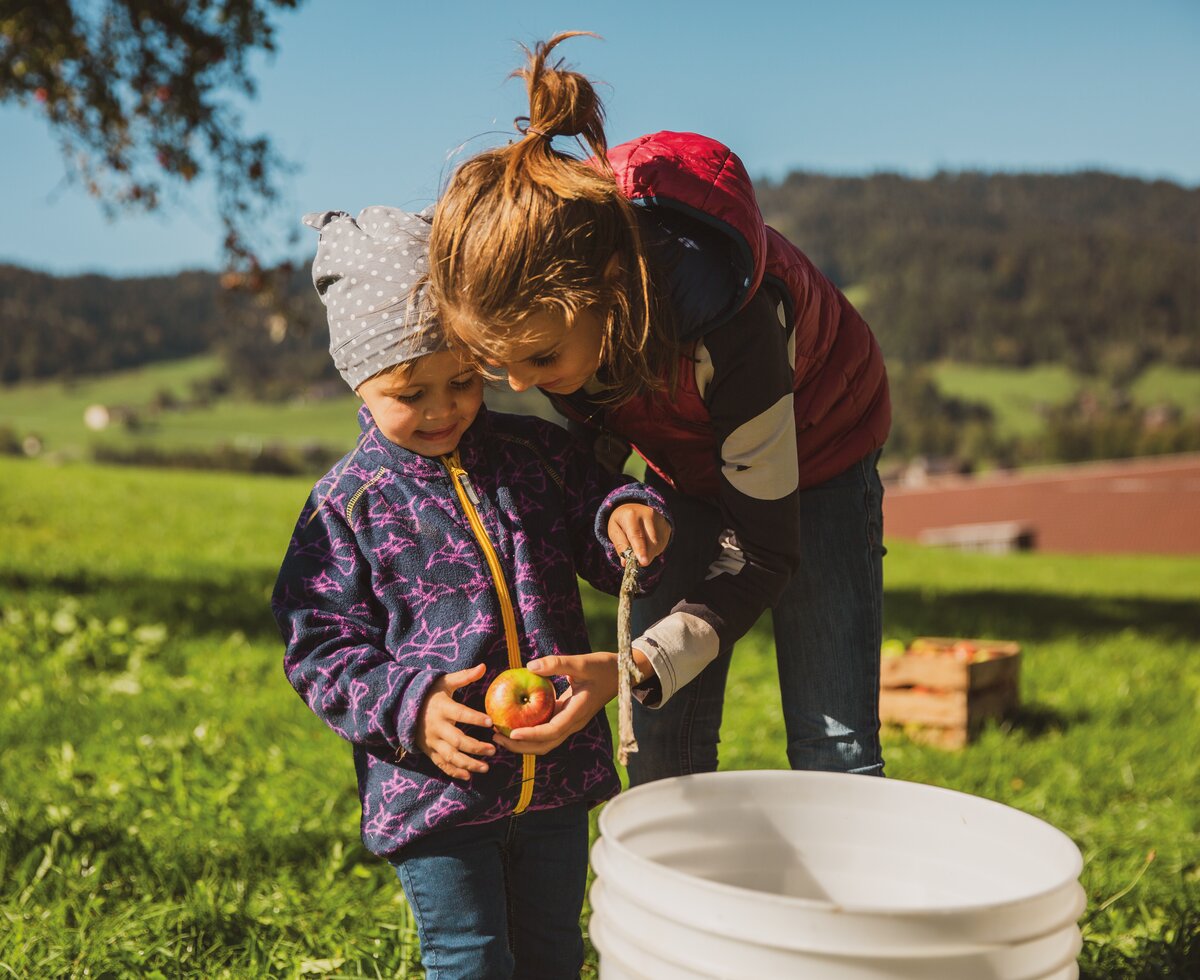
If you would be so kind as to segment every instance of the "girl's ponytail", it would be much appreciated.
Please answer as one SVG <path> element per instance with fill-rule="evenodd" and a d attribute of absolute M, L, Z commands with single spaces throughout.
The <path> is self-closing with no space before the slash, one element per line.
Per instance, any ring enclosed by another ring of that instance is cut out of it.
<path fill-rule="evenodd" d="M 548 309 L 560 311 L 569 321 L 584 308 L 603 310 L 605 325 L 600 354 L 602 378 L 607 382 L 606 400 L 619 404 L 642 392 L 674 385 L 678 361 L 671 328 L 653 285 L 634 208 L 618 187 L 608 160 L 603 106 L 588 78 L 549 60 L 558 43 L 590 32 L 563 32 L 526 50 L 527 64 L 512 74 L 525 80 L 530 114 L 516 120 L 521 139 L 466 160 L 454 173 L 436 208 L 430 244 L 430 282 L 443 324 L 450 335 L 487 360 L 508 361 L 507 353 L 524 341 L 518 326 L 530 314 Z M 591 158 L 584 161 L 554 148 L 554 138 L 574 138 Z M 615 254 L 621 266 L 615 280 L 605 274 Z"/>
<path fill-rule="evenodd" d="M 523 47 L 527 58 L 527 66 L 515 70 L 511 76 L 525 79 L 530 115 L 513 121 L 524 137 L 510 150 L 505 175 L 505 191 L 511 191 L 513 182 L 522 167 L 527 168 L 529 178 L 536 180 L 541 176 L 561 179 L 566 176 L 556 164 L 562 159 L 553 150 L 551 142 L 556 136 L 573 137 L 588 148 L 607 174 L 611 172 L 608 164 L 604 109 L 590 81 L 583 75 L 565 68 L 561 59 L 552 65 L 546 64 L 551 52 L 562 41 L 579 36 L 598 37 L 589 31 L 562 32 L 549 40 L 536 43 L 533 50 Z"/>

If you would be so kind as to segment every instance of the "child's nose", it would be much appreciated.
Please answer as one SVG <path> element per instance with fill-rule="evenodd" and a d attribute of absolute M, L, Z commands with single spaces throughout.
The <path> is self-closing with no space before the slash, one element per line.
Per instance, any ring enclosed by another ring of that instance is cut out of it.
<path fill-rule="evenodd" d="M 452 393 L 443 396 L 430 399 L 425 406 L 425 417 L 435 419 L 448 414 L 452 412 L 456 405 L 456 398 Z"/>
<path fill-rule="evenodd" d="M 533 379 L 531 375 L 524 371 L 514 369 L 510 367 L 507 374 L 508 382 L 511 389 L 515 392 L 519 393 L 524 391 L 533 385 Z"/>

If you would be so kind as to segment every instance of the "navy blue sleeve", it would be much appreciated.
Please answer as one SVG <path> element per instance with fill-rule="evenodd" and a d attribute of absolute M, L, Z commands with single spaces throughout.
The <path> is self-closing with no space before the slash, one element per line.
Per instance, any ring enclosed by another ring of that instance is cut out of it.
<path fill-rule="evenodd" d="M 656 491 L 623 474 L 613 474 L 603 468 L 584 443 L 558 428 L 547 425 L 544 438 L 552 463 L 561 475 L 566 508 L 568 532 L 571 538 L 574 561 L 579 575 L 597 589 L 613 594 L 619 592 L 623 571 L 623 563 L 607 537 L 607 523 L 613 511 L 623 504 L 636 503 L 651 507 L 671 522 L 664 500 Z M 664 559 L 660 556 L 639 574 L 639 587 L 644 592 L 651 591 L 661 574 Z"/>

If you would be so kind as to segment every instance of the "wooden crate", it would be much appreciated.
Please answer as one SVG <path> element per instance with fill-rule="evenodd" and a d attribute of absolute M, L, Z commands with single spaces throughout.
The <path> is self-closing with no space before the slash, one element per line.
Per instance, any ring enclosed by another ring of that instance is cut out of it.
<path fill-rule="evenodd" d="M 1015 642 L 935 637 L 922 637 L 913 641 L 903 656 L 881 657 L 880 717 L 884 724 L 901 726 L 914 738 L 950 748 L 962 747 L 977 736 L 985 720 L 1009 717 L 1019 704 L 1020 647 Z M 969 659 L 968 648 L 964 644 L 982 653 L 986 659 Z"/>

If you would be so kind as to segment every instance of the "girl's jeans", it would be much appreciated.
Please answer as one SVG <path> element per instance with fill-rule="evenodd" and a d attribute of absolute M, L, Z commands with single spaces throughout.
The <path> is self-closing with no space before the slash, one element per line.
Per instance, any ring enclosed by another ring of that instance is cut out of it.
<path fill-rule="evenodd" d="M 577 978 L 585 957 L 579 922 L 585 891 L 588 860 L 588 806 L 580 803 L 437 832 L 408 845 L 393 862 L 418 927 L 423 969 L 428 980 L 564 980 Z"/>
<path fill-rule="evenodd" d="M 879 666 L 882 624 L 882 487 L 877 472 L 878 450 L 829 481 L 801 492 L 801 564 L 772 613 L 789 763 L 792 768 L 883 775 L 883 763 L 878 734 Z M 647 709 L 634 701 L 634 728 L 640 751 L 630 756 L 629 775 L 633 785 L 671 776 L 716 770 L 724 693 L 732 649 L 725 649 L 697 678 L 680 690 L 661 709 Z M 667 614 L 715 558 L 721 521 L 718 509 L 708 502 L 678 494 L 649 472 L 646 479 L 665 495 L 675 522 L 665 573 L 654 595 L 633 603 L 633 636 Z"/>

